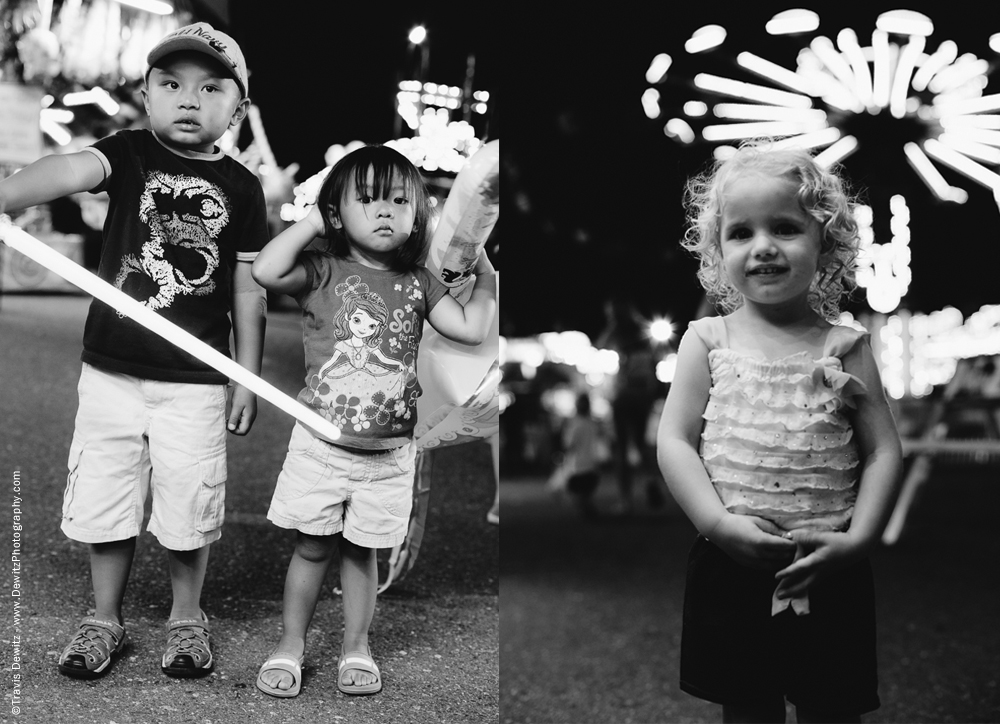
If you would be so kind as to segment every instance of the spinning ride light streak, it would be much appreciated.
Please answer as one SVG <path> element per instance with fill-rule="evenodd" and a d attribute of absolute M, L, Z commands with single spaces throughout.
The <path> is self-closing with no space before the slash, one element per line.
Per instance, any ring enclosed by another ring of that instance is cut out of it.
<path fill-rule="evenodd" d="M 938 167 L 948 168 L 1000 195 L 1000 175 L 994 170 L 1000 163 L 1000 94 L 984 95 L 991 63 L 970 53 L 960 53 L 956 42 L 946 39 L 936 43 L 930 40 L 934 27 L 930 17 L 905 9 L 879 14 L 868 45 L 863 46 L 853 28 L 840 29 L 835 40 L 822 35 L 809 39 L 798 53 L 794 70 L 750 52 L 739 52 L 735 64 L 755 78 L 755 82 L 708 73 L 696 73 L 691 82 L 705 94 L 711 112 L 689 113 L 700 107 L 689 100 L 673 118 L 665 110 L 665 94 L 650 87 L 642 96 L 642 106 L 649 119 L 665 118 L 664 133 L 685 145 L 700 139 L 717 145 L 715 155 L 722 158 L 734 151 L 732 142 L 764 135 L 782 138 L 782 144 L 821 149 L 816 158 L 826 166 L 839 162 L 871 141 L 848 132 L 851 116 L 887 114 L 896 119 L 911 119 L 923 130 L 923 137 L 914 142 L 904 138 L 900 151 L 933 195 L 946 202 L 965 203 L 967 192 L 948 183 Z M 819 15 L 809 10 L 790 10 L 773 16 L 764 27 L 772 35 L 802 35 L 819 29 Z M 685 46 L 687 54 L 707 52 L 726 44 L 726 30 L 715 25 L 697 29 Z M 649 86 L 666 84 L 677 68 L 677 59 L 663 52 L 655 55 L 645 75 Z M 1000 49 L 999 33 L 989 40 Z"/>

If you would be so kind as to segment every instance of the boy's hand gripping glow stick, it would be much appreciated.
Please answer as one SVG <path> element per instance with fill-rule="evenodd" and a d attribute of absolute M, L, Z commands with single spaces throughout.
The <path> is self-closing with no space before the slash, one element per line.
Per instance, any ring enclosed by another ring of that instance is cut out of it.
<path fill-rule="evenodd" d="M 188 332 L 25 232 L 13 224 L 8 217 L 0 214 L 0 237 L 6 244 L 142 325 L 248 389 L 298 420 L 318 436 L 330 442 L 337 441 L 341 433 L 335 425 L 246 369 Z"/>

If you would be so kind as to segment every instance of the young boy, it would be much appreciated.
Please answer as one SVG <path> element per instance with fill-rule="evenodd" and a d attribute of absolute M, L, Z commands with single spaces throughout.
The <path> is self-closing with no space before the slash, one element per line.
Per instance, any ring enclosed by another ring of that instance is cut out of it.
<path fill-rule="evenodd" d="M 264 196 L 256 176 L 214 146 L 228 128 L 243 119 L 249 106 L 246 63 L 234 39 L 200 22 L 168 34 L 148 55 L 149 67 L 142 95 L 152 130 L 121 131 L 75 154 L 45 156 L 0 183 L 0 212 L 21 209 L 76 192 L 106 190 L 111 198 L 99 269 L 100 276 L 228 356 L 230 329 L 235 333 L 236 361 L 257 375 L 260 371 L 266 307 L 265 295 L 249 272 L 258 250 L 268 241 Z M 221 537 L 226 475 L 226 431 L 245 436 L 256 415 L 256 396 L 236 384 L 229 413 L 226 417 L 226 377 L 95 299 L 85 325 L 79 400 L 63 509 L 62 529 L 69 538 L 89 544 L 96 613 L 85 619 L 59 659 L 59 671 L 72 677 L 94 678 L 107 673 L 126 645 L 122 605 L 148 490 L 154 491 L 149 530 L 167 550 L 173 597 L 162 669 L 168 676 L 201 676 L 213 669 L 208 621 L 199 604 L 211 543 Z"/>

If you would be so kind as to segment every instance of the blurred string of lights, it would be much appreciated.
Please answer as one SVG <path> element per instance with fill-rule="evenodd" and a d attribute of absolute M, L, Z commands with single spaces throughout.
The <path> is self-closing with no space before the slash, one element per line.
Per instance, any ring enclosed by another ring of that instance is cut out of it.
<path fill-rule="evenodd" d="M 914 313 L 904 310 L 889 316 L 877 332 L 876 347 L 884 384 L 890 396 L 895 399 L 927 396 L 936 385 L 947 384 L 955 374 L 959 360 L 1000 354 L 1000 305 L 986 305 L 966 319 L 958 309 L 948 307 L 930 314 Z M 563 365 L 573 369 L 588 389 L 599 390 L 612 381 L 619 369 L 619 356 L 612 350 L 595 348 L 586 334 L 578 331 L 544 333 L 532 338 L 500 338 L 500 363 L 502 367 L 517 366 L 518 376 L 529 381 L 534 379 L 543 365 Z M 648 328 L 653 342 L 668 349 L 657 364 L 657 378 L 664 383 L 672 382 L 677 356 L 669 344 L 676 334 L 672 323 L 664 318 L 650 321 Z M 563 417 L 573 416 L 575 395 L 574 384 L 547 390 L 549 409 Z M 610 411 L 607 400 L 599 394 L 593 398 L 593 414 L 598 417 L 606 417 Z M 514 403 L 516 395 L 501 386 L 501 410 Z M 843 313 L 840 324 L 851 326 L 857 323 L 850 313 Z"/>
<path fill-rule="evenodd" d="M 428 173 L 458 174 L 469 158 L 481 148 L 484 142 L 477 134 L 474 121 L 489 111 L 490 93 L 485 90 L 473 90 L 475 59 L 470 53 L 467 60 L 464 86 L 450 85 L 416 79 L 399 81 L 396 97 L 396 113 L 413 133 L 412 137 L 400 137 L 387 141 L 385 145 L 394 148 L 405 156 L 417 167 Z M 335 144 L 328 149 L 325 157 L 326 167 L 293 188 L 293 202 L 283 204 L 279 212 L 281 220 L 293 222 L 304 218 L 315 201 L 323 181 L 338 159 L 363 144 L 357 140 L 345 145 Z M 420 47 L 425 54 L 428 35 L 425 26 L 417 25 L 410 30 L 408 37 L 412 49 Z M 422 58 L 419 75 L 423 76 L 426 70 L 426 56 Z M 431 197 L 432 204 L 436 205 L 438 199 Z M 456 119 L 458 112 L 463 117 Z"/>

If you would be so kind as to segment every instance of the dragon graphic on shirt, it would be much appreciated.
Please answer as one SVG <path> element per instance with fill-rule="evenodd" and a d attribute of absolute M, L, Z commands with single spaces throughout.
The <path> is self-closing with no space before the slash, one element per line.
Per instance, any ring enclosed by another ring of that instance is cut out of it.
<path fill-rule="evenodd" d="M 153 170 L 148 176 L 140 199 L 139 218 L 149 229 L 151 238 L 142 244 L 140 256 L 126 255 L 116 278 L 115 286 L 122 290 L 129 275 L 136 273 L 144 275 L 156 285 L 157 291 L 142 303 L 153 310 L 169 307 L 178 295 L 208 295 L 216 289 L 216 282 L 211 278 L 221 262 L 216 240 L 230 220 L 230 205 L 224 193 L 218 186 L 198 177 L 173 175 Z M 168 246 L 176 247 L 170 257 L 185 262 L 183 271 L 166 257 L 165 251 Z M 181 249 L 190 251 L 195 254 L 179 253 Z"/>

